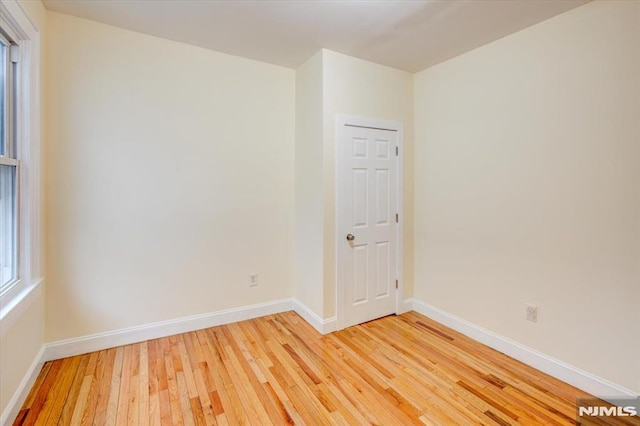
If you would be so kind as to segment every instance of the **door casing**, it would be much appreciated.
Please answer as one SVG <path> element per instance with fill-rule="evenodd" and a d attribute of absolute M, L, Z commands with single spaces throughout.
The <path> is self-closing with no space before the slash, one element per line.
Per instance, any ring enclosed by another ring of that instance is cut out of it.
<path fill-rule="evenodd" d="M 341 226 L 341 203 L 345 202 L 346 196 L 344 189 L 340 184 L 340 178 L 347 172 L 346 168 L 347 164 L 342 147 L 345 137 L 344 130 L 346 126 L 359 127 L 396 131 L 399 153 L 396 157 L 397 174 L 396 179 L 396 211 L 399 216 L 399 221 L 396 225 L 396 238 L 397 243 L 396 256 L 396 266 L 398 285 L 396 292 L 395 309 L 396 314 L 402 313 L 403 278 L 404 232 L 404 201 L 403 197 L 404 179 L 403 154 L 404 150 L 404 135 L 402 123 L 398 122 L 341 114 L 336 114 L 335 140 L 336 164 L 335 172 L 336 192 L 335 221 L 336 225 L 335 246 L 335 258 L 336 324 L 337 330 L 344 329 L 345 317 L 345 294 L 344 281 L 341 275 L 340 261 L 341 255 L 346 248 L 343 243 L 344 231 Z"/>

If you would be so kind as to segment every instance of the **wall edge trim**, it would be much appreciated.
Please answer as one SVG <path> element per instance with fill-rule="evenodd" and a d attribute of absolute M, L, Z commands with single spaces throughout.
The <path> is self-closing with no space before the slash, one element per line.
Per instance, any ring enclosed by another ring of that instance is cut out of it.
<path fill-rule="evenodd" d="M 328 334 L 337 330 L 337 320 L 335 316 L 329 318 L 323 319 L 308 307 L 297 299 L 293 299 L 292 302 L 294 311 L 299 315 L 316 330 L 323 335 Z"/>
<path fill-rule="evenodd" d="M 631 398 L 638 397 L 637 393 L 589 372 L 557 359 L 472 323 L 417 299 L 412 298 L 413 310 L 469 337 L 474 340 L 500 352 L 553 377 L 604 400 L 613 403 L 616 398 Z"/>
<path fill-rule="evenodd" d="M 152 323 L 74 338 L 56 341 L 44 344 L 45 349 L 44 360 L 48 361 L 105 349 L 144 341 L 231 323 L 257 318 L 262 316 L 285 312 L 292 310 L 292 299 L 282 299 L 273 301 L 228 309 Z"/>

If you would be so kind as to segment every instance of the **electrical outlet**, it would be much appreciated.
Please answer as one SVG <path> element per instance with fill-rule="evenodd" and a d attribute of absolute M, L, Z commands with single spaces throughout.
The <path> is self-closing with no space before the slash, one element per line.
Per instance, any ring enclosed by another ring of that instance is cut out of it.
<path fill-rule="evenodd" d="M 537 322 L 538 314 L 538 307 L 532 304 L 526 304 L 526 319 L 533 322 Z"/>
<path fill-rule="evenodd" d="M 254 273 L 249 275 L 249 285 L 250 287 L 254 287 L 258 285 L 258 274 L 256 273 Z"/>

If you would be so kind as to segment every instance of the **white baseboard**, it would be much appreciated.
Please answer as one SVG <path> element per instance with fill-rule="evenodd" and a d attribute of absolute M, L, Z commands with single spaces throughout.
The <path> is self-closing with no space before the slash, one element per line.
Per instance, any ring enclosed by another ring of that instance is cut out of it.
<path fill-rule="evenodd" d="M 284 299 L 275 301 L 186 317 L 101 333 L 44 344 L 44 361 L 57 359 L 144 341 L 240 321 L 252 319 L 267 315 L 285 312 L 293 309 L 292 299 Z"/>
<path fill-rule="evenodd" d="M 400 315 L 409 312 L 413 310 L 413 303 L 414 299 L 406 299 L 403 301 L 399 303 L 397 315 Z"/>
<path fill-rule="evenodd" d="M 328 319 L 323 319 L 314 312 L 309 308 L 297 299 L 293 299 L 293 308 L 295 312 L 299 315 L 307 322 L 312 326 L 320 333 L 324 335 L 332 332 L 337 330 L 337 324 L 336 317 L 326 318 Z"/>
<path fill-rule="evenodd" d="M 15 392 L 0 416 L 0 425 L 11 425 L 18 415 L 21 408 L 37 378 L 44 364 L 44 353 L 45 349 L 43 345 L 36 355 L 33 361 Z"/>
<path fill-rule="evenodd" d="M 483 344 L 505 354 L 549 375 L 565 382 L 593 395 L 613 403 L 615 398 L 629 398 L 638 397 L 637 393 L 583 370 L 530 348 L 437 308 L 416 299 L 412 299 L 413 310 L 426 316 Z"/>

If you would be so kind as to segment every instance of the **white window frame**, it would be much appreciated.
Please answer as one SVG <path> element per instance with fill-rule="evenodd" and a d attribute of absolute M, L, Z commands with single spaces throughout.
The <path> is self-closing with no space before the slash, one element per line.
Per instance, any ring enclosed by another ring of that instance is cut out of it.
<path fill-rule="evenodd" d="M 21 278 L 20 261 L 20 180 L 20 162 L 18 158 L 17 148 L 17 141 L 15 125 L 16 123 L 15 116 L 17 113 L 17 99 L 15 95 L 17 84 L 17 72 L 14 72 L 20 65 L 14 65 L 14 57 L 19 45 L 15 42 L 13 38 L 0 33 L 0 38 L 6 49 L 5 90 L 4 98 L 6 120 L 4 129 L 5 147 L 4 155 L 0 156 L 0 165 L 12 167 L 15 169 L 15 182 L 14 186 L 16 205 L 13 214 L 16 228 L 15 249 L 15 266 L 14 274 L 15 278 L 4 287 L 0 281 L 0 297 L 7 293 L 10 293 L 14 287 L 19 287 Z M 15 147 L 12 145 L 16 143 Z"/>
<path fill-rule="evenodd" d="M 41 294 L 41 224 L 40 199 L 40 33 L 17 0 L 1 0 L 0 5 L 0 26 L 18 46 L 18 65 L 16 75 L 16 95 L 15 124 L 17 157 L 20 163 L 18 170 L 18 229 L 17 233 L 18 245 L 18 280 L 0 296 L 0 336 L 2 336 Z"/>

